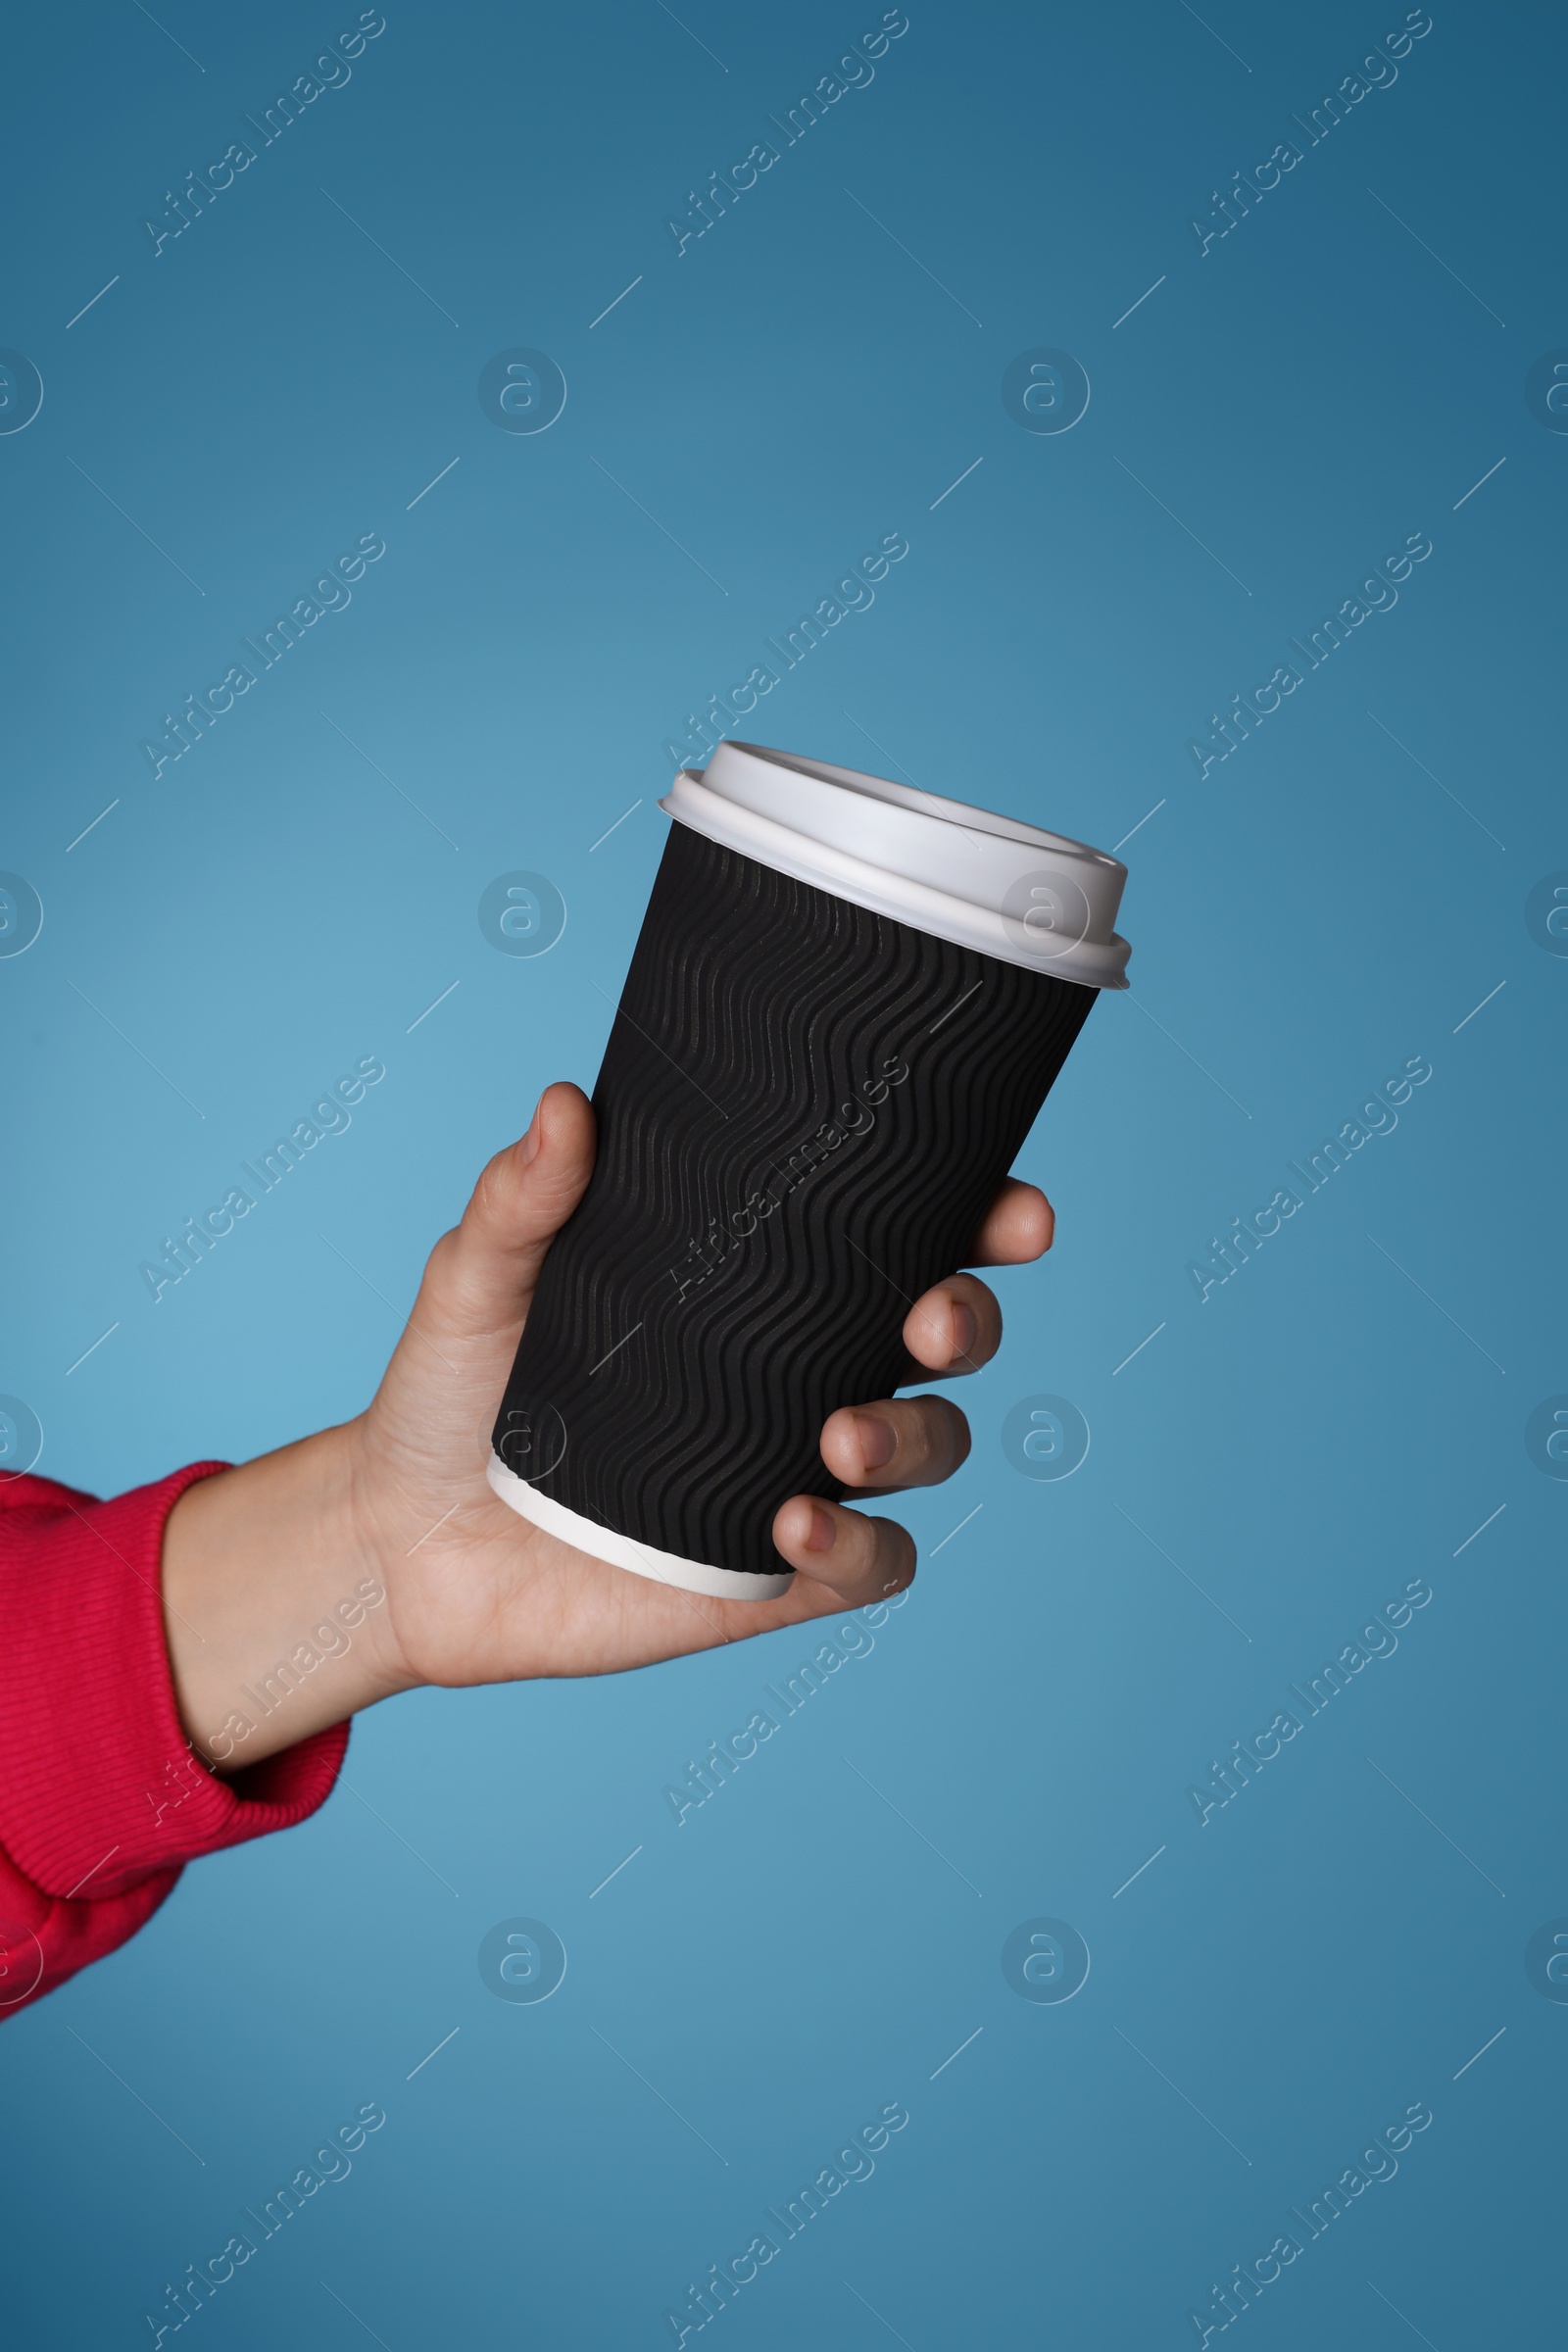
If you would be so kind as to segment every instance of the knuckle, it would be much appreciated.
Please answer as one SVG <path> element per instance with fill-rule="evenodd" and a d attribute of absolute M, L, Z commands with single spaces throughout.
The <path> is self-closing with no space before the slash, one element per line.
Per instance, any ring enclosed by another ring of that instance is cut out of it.
<path fill-rule="evenodd" d="M 881 1523 L 859 1512 L 846 1513 L 855 1529 L 853 1563 L 857 1573 L 865 1574 L 873 1568 L 879 1552 L 878 1531 Z"/>
<path fill-rule="evenodd" d="M 491 1158 L 482 1171 L 474 1189 L 470 1203 L 470 1212 L 479 1223 L 503 1220 L 515 1195 L 516 1176 L 509 1152 L 502 1152 Z"/>
<path fill-rule="evenodd" d="M 911 1456 L 924 1466 L 956 1455 L 959 1459 L 968 1446 L 967 1424 L 961 1412 L 948 1398 L 932 1396 L 916 1400 Z"/>
<path fill-rule="evenodd" d="M 925 1463 L 941 1440 L 941 1400 L 933 1396 L 911 1400 L 901 1436 L 900 1453 L 903 1467 L 913 1467 Z"/>

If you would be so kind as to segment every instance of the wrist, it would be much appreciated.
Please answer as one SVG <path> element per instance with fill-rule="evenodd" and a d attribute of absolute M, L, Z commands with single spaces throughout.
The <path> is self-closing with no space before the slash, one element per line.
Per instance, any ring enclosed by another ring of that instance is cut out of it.
<path fill-rule="evenodd" d="M 182 1494 L 166 1527 L 163 1573 L 166 1636 L 181 1722 L 195 1751 L 222 1772 L 236 1772 L 416 1682 L 402 1656 L 392 1620 L 384 1546 L 374 1513 L 366 1506 L 360 1423 L 352 1421 L 203 1481 Z"/>

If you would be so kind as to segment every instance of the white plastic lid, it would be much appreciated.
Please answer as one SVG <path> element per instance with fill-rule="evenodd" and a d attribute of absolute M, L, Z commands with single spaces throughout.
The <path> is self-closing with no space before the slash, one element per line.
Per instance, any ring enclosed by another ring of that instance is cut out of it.
<path fill-rule="evenodd" d="M 933 935 L 1004 961 L 1096 988 L 1123 989 L 1130 948 L 1113 928 L 1128 870 L 1119 861 L 1081 843 L 900 783 L 761 747 L 723 741 L 704 771 L 682 770 L 660 806 L 672 817 L 708 838 L 820 889 Z"/>

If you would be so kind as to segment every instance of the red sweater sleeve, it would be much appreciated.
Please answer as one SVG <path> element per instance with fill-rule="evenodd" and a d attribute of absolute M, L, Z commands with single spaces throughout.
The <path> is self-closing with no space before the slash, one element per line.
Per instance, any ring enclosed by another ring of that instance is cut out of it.
<path fill-rule="evenodd" d="M 185 1861 L 297 1823 L 317 1810 L 333 1786 L 348 1740 L 346 1722 L 222 1781 L 192 1752 L 180 1726 L 164 1634 L 161 1588 L 163 1530 L 174 1502 L 193 1482 L 225 1466 L 203 1462 L 107 1502 L 32 1475 L 0 1480 L 0 2019 L 126 1941 L 169 1895 Z"/>

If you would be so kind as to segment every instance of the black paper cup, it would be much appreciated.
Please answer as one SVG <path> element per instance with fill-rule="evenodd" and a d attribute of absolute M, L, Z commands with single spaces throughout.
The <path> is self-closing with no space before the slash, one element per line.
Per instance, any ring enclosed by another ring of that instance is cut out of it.
<path fill-rule="evenodd" d="M 1127 869 L 1083 845 L 905 786 L 749 746 L 723 744 L 703 775 L 683 773 L 662 805 L 674 818 L 594 1092 L 599 1152 L 585 1199 L 551 1247 L 495 1428 L 489 1483 L 523 1517 L 594 1556 L 681 1589 L 727 1597 L 771 1597 L 792 1582 L 769 1532 L 777 1507 L 795 1493 L 841 1497 L 817 1446 L 829 1413 L 932 1377 L 906 1352 L 901 1328 L 915 1298 L 965 1261 L 981 1219 L 1031 1126 L 1100 989 L 1123 987 L 1128 949 L 1112 928 Z"/>

